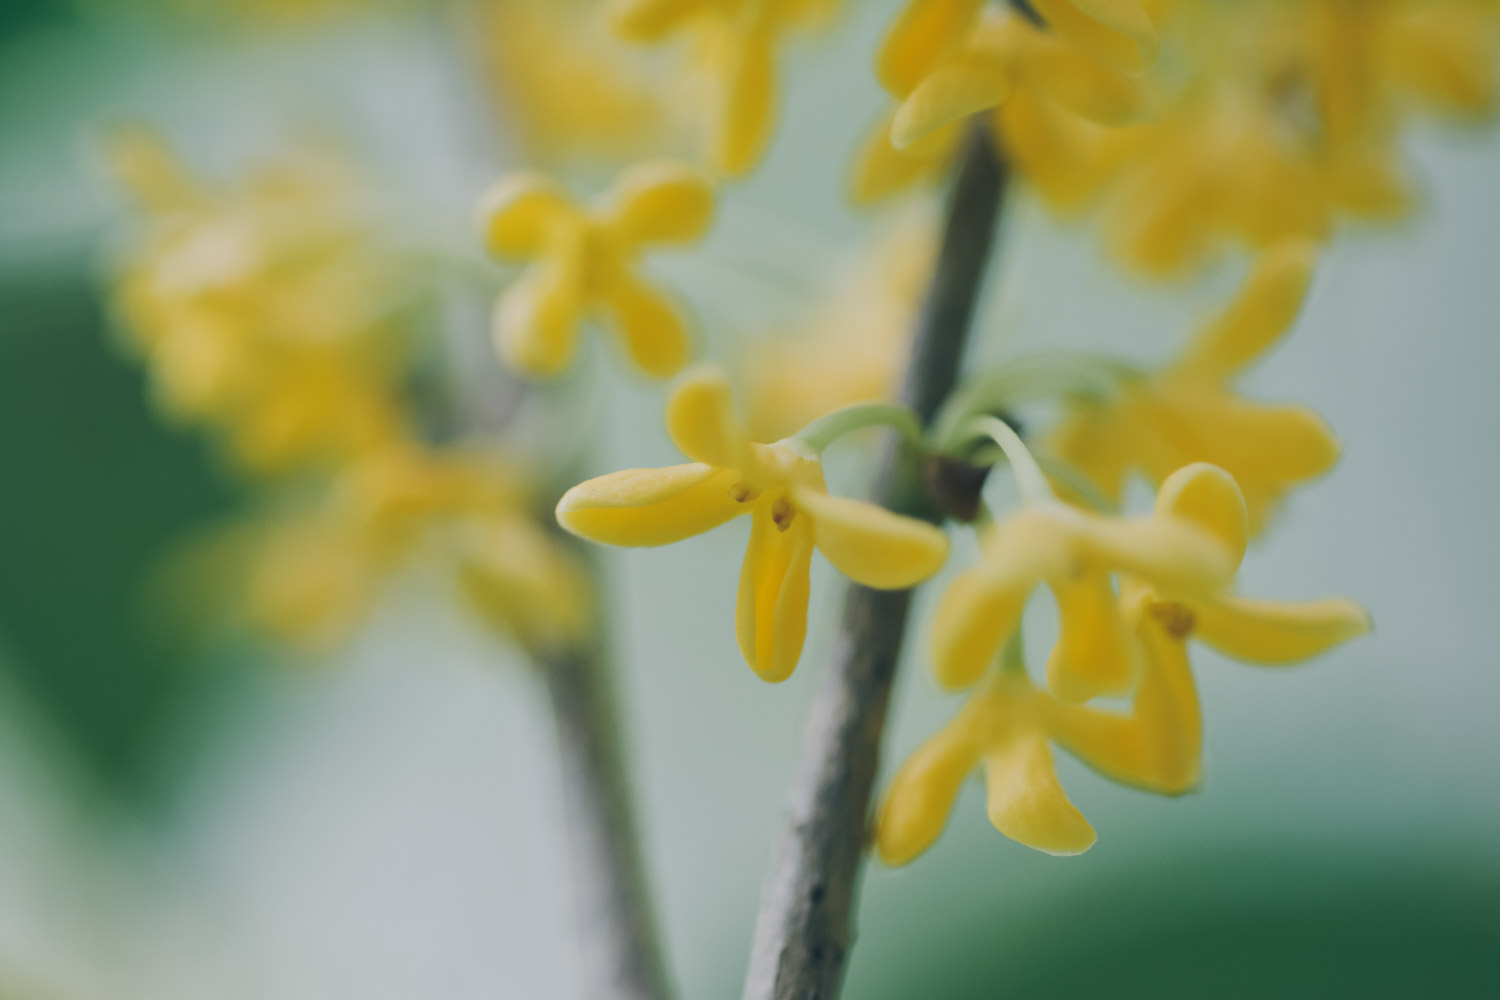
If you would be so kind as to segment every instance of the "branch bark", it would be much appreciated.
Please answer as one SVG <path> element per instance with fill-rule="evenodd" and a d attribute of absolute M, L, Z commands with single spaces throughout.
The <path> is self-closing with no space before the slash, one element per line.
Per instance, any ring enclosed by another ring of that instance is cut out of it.
<path fill-rule="evenodd" d="M 802 766 L 791 793 L 788 824 L 764 887 L 743 1000 L 831 1000 L 839 994 L 852 937 L 852 915 L 867 836 L 871 797 L 890 694 L 907 620 L 912 591 L 880 591 L 852 584 L 847 591 L 840 631 L 825 684 L 812 709 Z M 936 266 L 915 330 L 900 398 L 928 425 L 956 382 L 993 242 L 1006 175 L 989 129 L 976 123 L 969 131 L 958 165 Z M 889 509 L 938 521 L 940 516 L 924 489 L 921 458 L 895 441 L 885 451 L 872 493 Z"/>
<path fill-rule="evenodd" d="M 583 995 L 593 1000 L 666 1000 L 673 996 L 660 947 L 639 847 L 610 672 L 598 648 L 557 652 L 541 658 L 552 706 L 559 751 L 560 786 L 566 826 Z"/>

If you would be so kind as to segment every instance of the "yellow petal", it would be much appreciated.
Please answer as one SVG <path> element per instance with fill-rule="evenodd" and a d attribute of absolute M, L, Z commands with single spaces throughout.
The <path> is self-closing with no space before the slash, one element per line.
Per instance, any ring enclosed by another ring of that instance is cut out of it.
<path fill-rule="evenodd" d="M 941 685 L 951 690 L 964 688 L 974 684 L 996 660 L 1004 643 L 1016 629 L 1037 577 L 1018 577 L 997 581 L 994 575 L 979 567 L 959 574 L 940 598 L 933 615 L 930 636 L 930 653 L 936 678 Z"/>
<path fill-rule="evenodd" d="M 611 5 L 609 16 L 611 29 L 623 39 L 640 42 L 657 41 L 677 29 L 689 18 L 704 8 L 704 0 L 616 0 Z"/>
<path fill-rule="evenodd" d="M 769 29 L 762 27 L 730 46 L 728 58 L 722 69 L 722 107 L 714 147 L 714 162 L 729 177 L 738 177 L 748 172 L 763 155 L 771 134 L 777 98 L 774 56 Z"/>
<path fill-rule="evenodd" d="M 1140 120 L 1147 113 L 1149 100 L 1144 87 L 1131 77 L 1116 72 L 1080 55 L 1075 49 L 1058 41 L 1040 48 L 1027 68 L 1028 80 L 1036 89 L 1068 110 L 1092 122 L 1112 126 L 1123 126 Z"/>
<path fill-rule="evenodd" d="M 568 367 L 574 357 L 583 310 L 582 289 L 579 275 L 570 258 L 561 258 L 549 255 L 536 264 L 498 299 L 493 318 L 493 337 L 498 354 L 508 367 L 527 376 L 541 378 L 555 376 Z"/>
<path fill-rule="evenodd" d="M 809 598 L 812 531 L 807 518 L 795 515 L 783 531 L 772 517 L 772 502 L 766 497 L 755 505 L 750 539 L 739 584 L 736 631 L 740 649 L 747 663 L 762 679 L 776 684 L 790 676 L 799 660 L 806 633 L 807 606 Z"/>
<path fill-rule="evenodd" d="M 876 72 L 881 85 L 896 97 L 906 97 L 950 50 L 963 42 L 977 19 L 983 0 L 910 0 L 888 33 L 877 57 Z"/>
<path fill-rule="evenodd" d="M 1307 240 L 1291 240 L 1261 255 L 1233 304 L 1197 336 L 1175 368 L 1179 372 L 1200 378 L 1225 379 L 1261 356 L 1294 322 L 1306 297 L 1316 265 L 1317 247 Z"/>
<path fill-rule="evenodd" d="M 1249 531 L 1246 503 L 1236 480 L 1222 468 L 1203 462 L 1196 462 L 1176 470 L 1161 485 L 1155 505 L 1157 515 L 1180 519 L 1205 529 L 1222 542 L 1238 567 L 1243 558 L 1248 543 Z"/>
<path fill-rule="evenodd" d="M 992 53 L 969 52 L 946 62 L 922 81 L 902 103 L 892 122 L 891 142 L 898 149 L 904 149 L 936 130 L 974 114 L 1000 105 L 1012 91 L 1013 84 L 1004 59 Z"/>
<path fill-rule="evenodd" d="M 608 225 L 622 243 L 631 247 L 653 244 L 683 244 L 695 241 L 705 234 L 712 220 L 715 200 L 713 184 L 701 172 L 688 165 L 669 161 L 658 161 L 640 165 L 627 172 L 615 186 L 607 213 Z"/>
<path fill-rule="evenodd" d="M 1051 581 L 1051 587 L 1056 597 L 1060 614 L 1059 638 L 1047 663 L 1048 686 L 1055 696 L 1066 702 L 1084 702 L 1100 696 L 1116 696 L 1128 692 L 1134 684 L 1136 672 L 1117 597 L 1106 573 L 1088 573 L 1079 578 Z"/>
<path fill-rule="evenodd" d="M 633 362 L 648 375 L 662 379 L 677 374 L 688 361 L 689 339 L 683 322 L 667 297 L 641 281 L 622 267 L 609 269 L 599 291 L 609 321 L 622 340 Z"/>
<path fill-rule="evenodd" d="M 748 511 L 748 505 L 734 499 L 730 491 L 738 481 L 737 473 L 700 464 L 689 464 L 657 469 L 632 469 L 591 479 L 568 490 L 558 503 L 556 514 L 559 524 L 570 532 L 595 541 L 624 546 L 652 546 L 672 543 L 701 533 Z"/>
<path fill-rule="evenodd" d="M 735 416 L 731 389 L 722 371 L 709 366 L 699 366 L 679 380 L 667 402 L 666 419 L 668 432 L 674 443 L 689 458 L 718 467 L 743 471 L 753 463 L 746 431 Z"/>
<path fill-rule="evenodd" d="M 1128 519 L 1091 517 L 1081 521 L 1075 532 L 1075 544 L 1079 555 L 1092 563 L 1136 576 L 1173 595 L 1199 595 L 1217 592 L 1230 582 L 1238 565 L 1233 553 L 1216 537 L 1197 526 L 1179 520 L 1156 517 Z"/>
<path fill-rule="evenodd" d="M 518 173 L 503 178 L 484 195 L 479 211 L 485 247 L 492 255 L 505 258 L 528 257 L 540 254 L 548 242 L 552 227 L 572 214 L 572 209 L 563 190 L 548 177 L 530 173 Z"/>
<path fill-rule="evenodd" d="M 792 502 L 812 519 L 815 544 L 835 567 L 859 584 L 879 589 L 904 589 L 930 577 L 942 567 L 950 547 L 946 533 L 928 522 L 895 514 L 876 505 L 807 488 L 793 488 Z"/>
<path fill-rule="evenodd" d="M 1027 846 L 1055 855 L 1075 855 L 1088 850 L 1096 841 L 1096 834 L 1085 818 L 1068 799 L 1057 778 L 1051 753 L 1043 736 L 1032 732 L 1019 736 L 1002 749 L 989 754 L 984 760 L 988 793 L 988 814 L 992 823 L 1002 834 Z"/>
<path fill-rule="evenodd" d="M 1317 655 L 1347 640 L 1370 632 L 1371 621 L 1366 611 L 1353 601 L 1337 598 L 1303 602 L 1274 602 L 1227 596 L 1195 604 L 1196 636 L 1230 657 L 1258 664 L 1279 665 L 1295 663 Z"/>
<path fill-rule="evenodd" d="M 850 182 L 851 199 L 858 205 L 869 205 L 900 193 L 937 174 L 950 160 L 958 135 L 957 128 L 941 129 L 929 135 L 927 140 L 935 140 L 936 151 L 928 151 L 926 142 L 900 151 L 890 141 L 891 117 L 887 116 L 880 121 L 864 140 L 854 162 Z"/>
<path fill-rule="evenodd" d="M 1031 0 L 1032 5 L 1051 30 L 1092 58 L 1112 68 L 1129 72 L 1145 69 L 1155 61 L 1157 42 L 1156 31 L 1139 5 L 1131 0 Z"/>
<path fill-rule="evenodd" d="M 938 732 L 915 752 L 897 772 L 881 806 L 876 835 L 876 845 L 883 863 L 894 866 L 907 864 L 929 848 L 942 832 L 963 782 L 979 763 L 980 750 L 961 726 L 955 723 Z"/>

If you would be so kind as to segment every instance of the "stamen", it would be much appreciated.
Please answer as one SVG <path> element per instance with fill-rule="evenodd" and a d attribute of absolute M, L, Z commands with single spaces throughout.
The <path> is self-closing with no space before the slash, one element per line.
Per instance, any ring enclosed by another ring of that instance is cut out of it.
<path fill-rule="evenodd" d="M 787 496 L 783 495 L 774 501 L 771 508 L 771 516 L 777 528 L 782 531 L 787 531 L 796 514 L 796 509 Z"/>
<path fill-rule="evenodd" d="M 731 498 L 738 502 L 743 503 L 753 500 L 758 496 L 758 492 L 746 482 L 740 481 L 731 486 L 729 490 L 729 494 Z"/>
<path fill-rule="evenodd" d="M 1170 635 L 1178 639 L 1183 639 L 1191 634 L 1196 624 L 1196 616 L 1190 608 L 1178 602 L 1153 602 L 1149 608 L 1150 615 L 1159 621 Z"/>

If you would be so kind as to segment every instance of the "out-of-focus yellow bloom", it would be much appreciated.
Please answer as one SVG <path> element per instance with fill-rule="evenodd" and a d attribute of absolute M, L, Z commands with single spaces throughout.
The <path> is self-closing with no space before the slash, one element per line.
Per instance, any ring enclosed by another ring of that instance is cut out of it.
<path fill-rule="evenodd" d="M 753 523 L 739 586 L 736 632 L 743 657 L 761 678 L 774 682 L 786 679 L 796 666 L 805 638 L 811 554 L 817 547 L 835 567 L 859 583 L 882 589 L 908 588 L 939 570 L 949 549 L 946 535 L 932 524 L 892 513 L 872 504 L 828 494 L 818 455 L 793 437 L 770 444 L 753 444 L 734 416 L 728 383 L 719 372 L 701 371 L 687 377 L 668 400 L 667 426 L 674 443 L 693 462 L 665 468 L 628 470 L 592 479 L 569 490 L 557 505 L 558 522 L 569 531 L 592 540 L 624 546 L 652 546 L 677 542 L 748 513 Z"/>
<path fill-rule="evenodd" d="M 506 121 L 518 132 L 529 157 L 547 164 L 574 155 L 626 158 L 657 149 L 679 124 L 672 95 L 640 64 L 611 39 L 600 23 L 596 4 L 579 0 L 509 0 L 479 5 L 481 61 Z"/>
<path fill-rule="evenodd" d="M 712 219 L 714 200 L 712 184 L 700 173 L 685 165 L 656 161 L 626 171 L 597 207 L 579 206 L 548 178 L 530 173 L 513 175 L 497 183 L 481 206 L 485 246 L 498 258 L 532 261 L 530 268 L 497 301 L 494 324 L 495 341 L 502 358 L 516 370 L 535 377 L 553 376 L 567 367 L 575 356 L 579 325 L 594 315 L 606 319 L 617 333 L 632 361 L 647 374 L 663 378 L 681 370 L 689 355 L 687 327 L 669 300 L 637 275 L 638 258 L 646 248 L 691 243 L 703 237 Z"/>
<path fill-rule="evenodd" d="M 559 543 L 527 511 L 529 492 L 506 467 L 491 456 L 403 447 L 373 455 L 350 466 L 335 482 L 318 510 L 273 527 L 253 559 L 247 597 L 248 614 L 257 625 L 287 640 L 324 641 L 341 635 L 369 610 L 391 575 L 418 561 L 447 575 L 484 620 L 534 649 L 577 640 L 587 631 L 591 604 L 584 574 Z"/>
<path fill-rule="evenodd" d="M 1011 620 L 1010 606 L 982 608 L 960 589 L 958 615 L 934 627 L 969 632 L 938 642 L 940 655 L 987 657 L 979 667 L 990 672 L 957 717 L 916 752 L 898 772 L 882 806 L 876 845 L 887 864 L 905 864 L 927 849 L 940 834 L 964 779 L 981 764 L 986 772 L 990 819 L 1002 833 L 1024 844 L 1054 854 L 1076 854 L 1091 847 L 1096 835 L 1059 786 L 1048 743 L 1056 742 L 1110 779 L 1154 792 L 1176 795 L 1193 787 L 1201 776 L 1202 716 L 1186 652 L 1186 639 L 1193 634 L 1231 657 L 1262 664 L 1287 664 L 1308 658 L 1369 630 L 1369 618 L 1355 602 L 1339 599 L 1292 603 L 1249 600 L 1220 589 L 1174 598 L 1130 569 L 1117 606 L 1110 592 L 1110 616 L 1087 624 L 1064 616 L 1060 649 L 1080 627 L 1114 640 L 1117 631 L 1126 637 L 1128 654 L 1139 662 L 1140 679 L 1128 714 L 1069 703 L 1033 687 L 1019 661 L 993 669 L 994 645 L 979 633 L 990 628 L 985 613 Z M 1162 489 L 1154 517 L 1193 527 L 1216 544 L 1235 570 L 1249 541 L 1244 506 L 1231 478 L 1212 466 L 1194 466 L 1175 474 Z M 1073 635 L 1071 641 L 1105 648 L 1097 638 Z"/>
<path fill-rule="evenodd" d="M 1027 601 L 1038 583 L 1046 583 L 1056 596 L 1060 618 L 1060 637 L 1047 664 L 1048 685 L 1059 698 L 1074 702 L 1129 692 L 1137 681 L 1137 668 L 1111 577 L 1118 572 L 1148 581 L 1161 593 L 1180 598 L 1208 596 L 1227 587 L 1238 565 L 1238 556 L 1196 518 L 1200 507 L 1213 510 L 1214 504 L 1182 505 L 1174 499 L 1184 494 L 1196 499 L 1229 492 L 1240 503 L 1233 481 L 1222 470 L 1201 463 L 1179 470 L 1163 485 L 1156 511 L 1149 517 L 1125 519 L 1095 514 L 1054 501 L 1031 501 L 986 534 L 982 541 L 982 562 L 957 576 L 936 607 L 931 632 L 931 652 L 938 681 L 951 689 L 971 686 L 991 664 L 1018 626 Z"/>
<path fill-rule="evenodd" d="M 763 157 L 773 130 L 778 100 L 777 50 L 789 32 L 817 25 L 827 19 L 834 5 L 830 0 L 614 0 L 612 14 L 614 28 L 622 38 L 651 44 L 675 35 L 689 35 L 697 51 L 711 139 L 708 161 L 730 178 L 744 175 Z"/>
<path fill-rule="evenodd" d="M 1315 264 L 1315 247 L 1293 242 L 1261 256 L 1235 303 L 1198 334 L 1178 361 L 1154 375 L 1124 383 L 1116 397 L 1100 402 L 1079 401 L 1050 438 L 1047 448 L 1086 474 L 1111 501 L 1120 500 L 1129 471 L 1139 469 L 1156 484 L 1189 462 L 1207 461 L 1226 469 L 1244 491 L 1253 530 L 1260 531 L 1279 499 L 1292 487 L 1326 472 L 1338 460 L 1338 442 L 1321 418 L 1302 406 L 1254 404 L 1232 393 L 1229 382 L 1271 347 L 1292 324 L 1306 295 Z"/>
<path fill-rule="evenodd" d="M 893 398 L 914 324 L 919 297 L 930 275 L 937 237 L 927 212 L 906 212 L 872 241 L 868 250 L 851 260 L 834 282 L 829 295 L 802 325 L 801 335 L 780 336 L 753 346 L 746 361 L 749 431 L 754 440 L 775 440 L 791 434 L 816 418 L 848 405 Z"/>
<path fill-rule="evenodd" d="M 240 188 L 219 191 L 195 181 L 153 134 L 131 129 L 115 134 L 109 148 L 118 171 L 152 215 L 145 239 L 128 259 L 115 295 L 129 335 L 149 365 L 159 397 L 171 415 L 219 430 L 251 471 L 278 472 L 310 463 L 337 463 L 389 444 L 405 432 L 404 412 L 390 396 L 393 288 L 398 286 L 389 263 L 372 251 L 345 173 L 330 162 L 315 161 L 263 171 Z"/>
<path fill-rule="evenodd" d="M 925 82 L 941 63 L 967 42 L 985 10 L 984 0 L 910 0 L 888 33 L 877 59 L 877 77 L 893 96 L 904 99 Z M 1144 69 L 1154 59 L 1157 40 L 1152 18 L 1138 0 L 1034 0 L 1031 5 L 1050 31 L 1065 43 L 1099 63 L 1127 71 Z"/>

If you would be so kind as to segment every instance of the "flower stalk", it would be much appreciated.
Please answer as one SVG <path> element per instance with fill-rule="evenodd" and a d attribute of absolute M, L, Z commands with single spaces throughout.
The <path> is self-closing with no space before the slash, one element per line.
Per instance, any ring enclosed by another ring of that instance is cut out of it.
<path fill-rule="evenodd" d="M 851 584 L 827 677 L 812 710 L 803 760 L 790 797 L 788 821 L 764 887 L 744 994 L 745 1000 L 829 1000 L 839 994 L 853 933 L 851 920 L 868 834 L 871 801 L 885 719 L 910 603 L 912 590 L 880 591 Z M 913 339 L 900 398 L 924 425 L 929 425 L 956 383 L 994 237 L 1007 172 L 986 129 L 975 126 L 968 133 L 951 194 L 938 260 Z M 940 516 L 924 490 L 920 454 L 900 441 L 888 445 L 873 491 L 878 502 L 896 512 L 937 520 Z"/>

